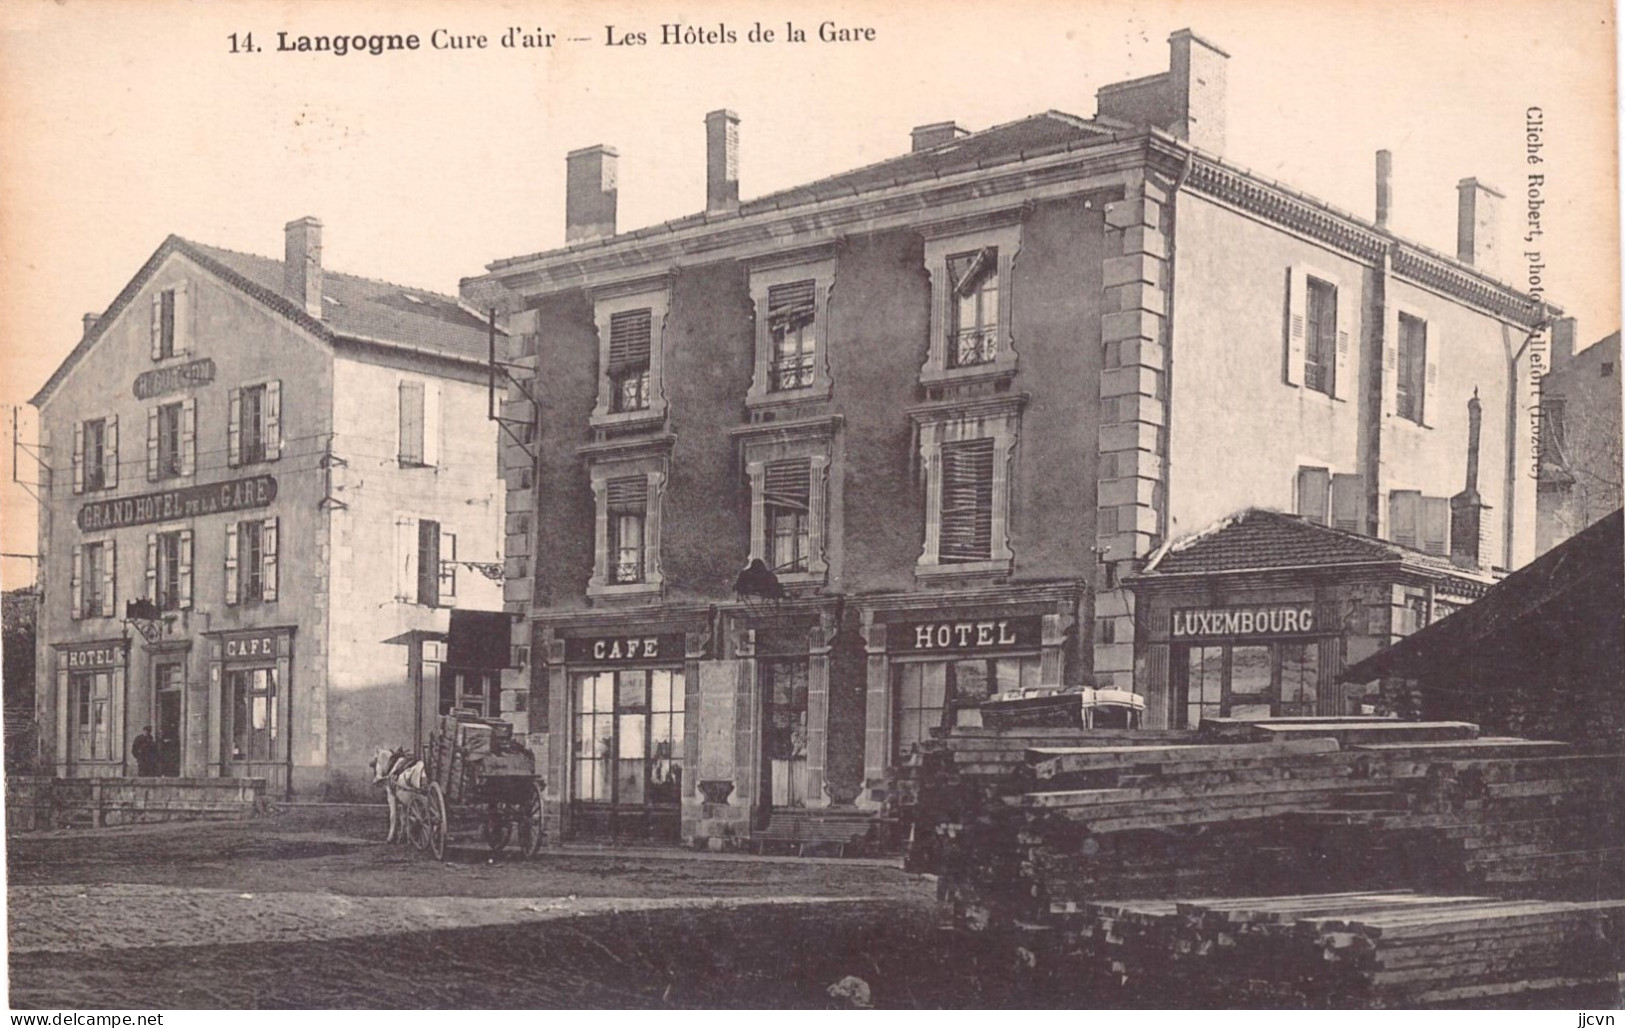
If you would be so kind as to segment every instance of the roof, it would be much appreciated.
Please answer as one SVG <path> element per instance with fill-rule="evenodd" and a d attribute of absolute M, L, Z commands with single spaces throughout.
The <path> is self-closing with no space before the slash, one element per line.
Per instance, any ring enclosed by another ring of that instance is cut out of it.
<path fill-rule="evenodd" d="M 488 356 L 489 328 L 482 319 L 453 296 L 325 269 L 323 273 L 323 317 L 313 319 L 302 306 L 283 294 L 284 261 L 215 247 L 171 235 L 163 242 L 30 402 L 37 406 L 46 400 L 73 367 L 92 349 L 100 337 L 170 255 L 182 254 L 236 289 L 327 342 L 351 340 L 463 360 L 485 362 Z"/>
<path fill-rule="evenodd" d="M 1482 654 L 1490 637 L 1532 646 L 1535 635 L 1555 635 L 1560 645 L 1572 648 L 1589 623 L 1618 637 L 1625 612 L 1625 577 L 1621 573 L 1625 554 L 1625 511 L 1617 510 L 1492 587 L 1482 598 L 1345 670 L 1342 680 L 1365 682 L 1390 674 L 1421 678 L 1434 669 L 1465 665 L 1473 656 Z"/>
<path fill-rule="evenodd" d="M 1447 556 L 1429 553 L 1396 543 L 1305 520 L 1301 517 L 1261 508 L 1250 508 L 1224 518 L 1207 528 L 1167 544 L 1154 554 L 1144 570 L 1129 580 L 1176 576 L 1199 576 L 1231 572 L 1385 564 L 1431 576 L 1445 576 L 1489 585 L 1497 580 L 1493 573 L 1456 566 Z"/>

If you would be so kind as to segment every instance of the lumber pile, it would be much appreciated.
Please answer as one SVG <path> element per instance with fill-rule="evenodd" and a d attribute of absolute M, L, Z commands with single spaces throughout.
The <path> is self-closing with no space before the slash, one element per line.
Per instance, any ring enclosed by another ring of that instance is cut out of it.
<path fill-rule="evenodd" d="M 1180 996 L 1183 1005 L 1378 1008 L 1465 1005 L 1521 993 L 1539 993 L 1546 1002 L 1612 1003 L 1625 962 L 1625 900 L 1578 902 L 1497 900 L 1489 897 L 1428 895 L 1402 890 L 1237 898 L 1100 900 L 1056 909 L 1059 945 L 1072 957 L 1069 968 L 1097 999 L 1112 995 L 1132 1003 Z"/>

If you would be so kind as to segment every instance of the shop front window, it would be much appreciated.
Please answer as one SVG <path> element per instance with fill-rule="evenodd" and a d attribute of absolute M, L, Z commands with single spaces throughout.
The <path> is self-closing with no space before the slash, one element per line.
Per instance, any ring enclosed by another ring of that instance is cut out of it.
<path fill-rule="evenodd" d="M 1173 661 L 1174 687 L 1173 715 L 1179 727 L 1195 728 L 1204 720 L 1220 717 L 1243 719 L 1316 716 L 1322 713 L 1320 702 L 1320 641 L 1315 638 L 1264 642 L 1176 646 Z"/>
<path fill-rule="evenodd" d="M 1023 657 L 974 658 L 940 662 L 899 663 L 894 673 L 895 733 L 895 755 L 900 758 L 915 744 L 930 739 L 932 730 L 956 727 L 982 727 L 981 704 L 989 697 L 998 693 L 1039 686 L 1040 658 L 1035 655 Z"/>
<path fill-rule="evenodd" d="M 571 796 L 575 801 L 606 804 L 616 808 L 642 808 L 648 806 L 676 806 L 680 800 L 683 771 L 684 677 L 681 671 L 659 669 L 598 672 L 576 675 L 574 691 L 575 721 L 574 772 Z"/>
<path fill-rule="evenodd" d="M 807 771 L 808 662 L 804 659 L 764 660 L 762 664 L 763 687 L 767 703 L 765 741 L 768 793 L 771 805 L 775 808 L 804 806 L 808 798 Z"/>
<path fill-rule="evenodd" d="M 110 671 L 72 675 L 72 694 L 74 701 L 74 758 L 81 761 L 99 761 L 117 758 L 113 747 L 111 725 L 112 676 Z"/>
<path fill-rule="evenodd" d="M 254 668 L 228 672 L 228 685 L 232 699 L 232 718 L 231 725 L 232 759 L 236 761 L 269 761 L 275 759 L 279 732 L 277 701 L 277 674 L 275 668 Z"/>

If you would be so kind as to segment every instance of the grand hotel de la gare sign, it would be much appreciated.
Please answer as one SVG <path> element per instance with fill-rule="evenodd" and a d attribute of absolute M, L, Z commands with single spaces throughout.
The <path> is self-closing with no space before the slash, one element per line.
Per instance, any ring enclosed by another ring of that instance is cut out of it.
<path fill-rule="evenodd" d="M 201 485 L 83 504 L 78 513 L 77 522 L 82 531 L 94 531 L 135 526 L 170 520 L 267 507 L 275 500 L 278 489 L 277 478 L 268 474 L 206 485 Z"/>

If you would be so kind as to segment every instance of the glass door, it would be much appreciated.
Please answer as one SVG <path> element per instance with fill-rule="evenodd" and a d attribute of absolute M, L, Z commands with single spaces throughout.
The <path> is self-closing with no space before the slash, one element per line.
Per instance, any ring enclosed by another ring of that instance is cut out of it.
<path fill-rule="evenodd" d="M 764 660 L 762 664 L 762 686 L 765 700 L 763 744 L 764 781 L 762 791 L 766 804 L 773 808 L 804 807 L 808 798 L 807 765 L 808 664 L 804 659 Z"/>
<path fill-rule="evenodd" d="M 574 739 L 571 795 L 578 832 L 630 838 L 677 838 L 680 828 L 680 802 L 684 769 L 684 676 L 680 670 L 642 669 L 579 674 L 574 677 Z"/>

